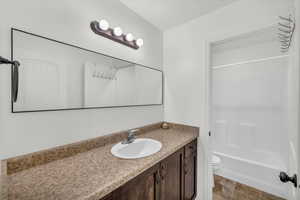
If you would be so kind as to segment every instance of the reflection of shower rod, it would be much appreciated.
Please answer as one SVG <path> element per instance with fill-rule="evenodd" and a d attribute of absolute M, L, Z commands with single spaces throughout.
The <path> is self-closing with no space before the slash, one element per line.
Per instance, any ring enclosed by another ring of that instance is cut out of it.
<path fill-rule="evenodd" d="M 288 51 L 290 47 L 292 42 L 292 38 L 295 30 L 295 18 L 294 20 L 291 14 L 288 18 L 286 17 L 279 16 L 280 20 L 282 20 L 278 23 L 279 27 L 278 29 L 279 31 L 278 36 L 281 43 L 281 50 L 283 53 L 288 52 Z"/>
<path fill-rule="evenodd" d="M 119 67 L 114 66 L 110 68 L 109 72 L 100 72 L 96 70 L 93 71 L 93 73 L 92 77 L 95 78 L 99 78 L 109 80 L 117 80 L 117 79 L 116 75 L 118 70 L 124 69 L 126 68 L 133 67 L 136 65 L 130 64 L 126 64 L 128 65 L 118 66 Z"/>
<path fill-rule="evenodd" d="M 117 80 L 116 75 L 115 77 L 115 73 L 111 73 L 105 74 L 104 72 L 100 72 L 94 71 L 92 77 L 95 78 L 99 78 L 109 80 Z"/>

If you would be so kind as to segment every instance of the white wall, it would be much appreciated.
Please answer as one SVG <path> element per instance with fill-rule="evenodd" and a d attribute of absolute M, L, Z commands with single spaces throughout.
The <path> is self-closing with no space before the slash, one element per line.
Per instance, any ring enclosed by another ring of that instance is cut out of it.
<path fill-rule="evenodd" d="M 165 120 L 200 126 L 203 131 L 204 120 L 202 111 L 205 109 L 205 88 L 203 81 L 204 68 L 206 60 L 205 47 L 206 41 L 212 38 L 221 38 L 249 31 L 265 25 L 276 23 L 279 15 L 286 15 L 288 4 L 292 2 L 286 0 L 241 0 L 226 7 L 177 27 L 164 32 L 164 60 L 165 82 Z M 203 184 L 204 168 L 199 168 L 199 194 L 198 199 L 207 200 L 206 191 Z M 199 163 L 203 163 L 204 157 L 200 153 L 199 158 Z M 206 132 L 202 131 L 201 135 L 203 142 Z M 200 148 L 205 149 L 202 145 Z M 203 167 L 204 164 L 198 165 Z"/>
<path fill-rule="evenodd" d="M 49 1 L 31 0 L 22 1 L 14 0 L 1 0 L 0 25 L 0 55 L 6 57 L 10 58 L 10 28 L 14 27 L 86 48 L 145 65 L 160 68 L 162 67 L 162 33 L 157 29 L 141 18 L 124 6 L 117 0 L 53 0 Z M 10 70 L 8 66 L 1 65 L 0 72 L 0 159 L 4 159 L 10 157 L 56 146 L 102 135 L 121 130 L 156 122 L 163 120 L 163 106 L 106 109 L 71 111 L 45 112 L 41 113 L 11 114 L 10 97 Z M 144 38 L 145 44 L 140 50 L 134 50 L 96 35 L 89 29 L 89 23 L 93 20 L 98 20 L 103 18 L 107 19 L 112 26 L 121 26 L 125 32 L 130 31 L 136 36 Z"/>

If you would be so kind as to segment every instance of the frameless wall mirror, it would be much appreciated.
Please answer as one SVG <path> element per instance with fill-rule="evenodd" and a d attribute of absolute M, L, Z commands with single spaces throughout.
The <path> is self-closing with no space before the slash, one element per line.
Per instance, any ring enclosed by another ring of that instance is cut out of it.
<path fill-rule="evenodd" d="M 160 70 L 129 62 L 86 49 L 47 38 L 12 28 L 12 59 L 17 59 L 21 64 L 19 71 L 18 97 L 16 102 L 12 102 L 12 112 L 27 112 L 44 111 L 97 108 L 139 106 L 152 105 L 161 105 L 163 102 L 163 74 Z"/>

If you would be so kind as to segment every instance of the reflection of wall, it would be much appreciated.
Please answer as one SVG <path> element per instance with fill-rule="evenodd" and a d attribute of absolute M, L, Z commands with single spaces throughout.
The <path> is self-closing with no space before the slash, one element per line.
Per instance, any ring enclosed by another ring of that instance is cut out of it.
<path fill-rule="evenodd" d="M 136 105 L 140 105 L 161 104 L 162 100 L 162 73 L 159 71 L 135 65 L 128 65 L 124 67 L 120 67 L 116 68 L 87 62 L 85 65 L 84 92 L 84 106 L 89 107 L 102 107 Z"/>
<path fill-rule="evenodd" d="M 120 96 L 117 97 L 119 105 L 122 102 L 129 105 L 157 104 L 162 104 L 162 73 L 158 71 L 151 69 L 143 67 L 133 65 L 126 68 L 122 68 L 118 70 L 117 75 L 117 92 Z"/>
<path fill-rule="evenodd" d="M 63 108 L 66 103 L 66 93 L 65 88 L 66 82 L 64 74 L 64 67 L 56 63 L 45 60 L 39 59 L 26 59 L 22 58 L 18 60 L 22 63 L 22 67 L 20 67 L 19 72 L 19 84 L 18 101 L 14 105 L 14 111 L 31 110 L 42 110 Z"/>
<path fill-rule="evenodd" d="M 139 104 L 143 103 L 154 104 L 160 104 L 162 100 L 162 76 L 159 71 L 151 70 L 144 68 L 137 67 L 136 70 L 136 80 L 137 84 L 136 85 L 138 93 L 137 99 L 137 103 Z"/>
<path fill-rule="evenodd" d="M 83 107 L 83 102 L 84 90 L 83 86 L 84 82 L 83 76 L 84 70 L 84 63 L 88 60 L 104 67 L 111 67 L 115 64 L 124 64 L 128 63 L 123 61 L 117 61 L 109 57 L 97 54 L 41 38 L 15 31 L 14 34 L 14 57 L 19 59 L 23 63 L 20 73 L 20 79 L 35 80 L 35 86 L 26 86 L 31 84 L 27 81 L 21 82 L 21 87 L 27 87 L 29 90 L 21 90 L 24 88 L 20 88 L 20 96 L 33 97 L 34 90 L 37 94 L 31 100 L 33 101 L 19 101 L 16 111 L 24 111 L 33 110 L 36 108 L 42 109 L 75 108 L 79 108 Z M 48 99 L 44 100 L 44 96 L 51 96 L 56 97 L 62 101 Z M 40 86 L 52 85 L 57 85 L 56 91 L 54 87 L 50 89 L 46 87 L 44 88 Z M 56 74 L 51 72 L 49 69 L 56 70 Z M 32 69 L 30 73 L 27 73 L 28 69 Z M 45 90 L 40 93 L 39 90 Z M 42 71 L 39 75 L 38 71 Z"/>
<path fill-rule="evenodd" d="M 112 106 L 116 104 L 116 82 L 114 79 L 109 76 L 110 67 L 106 65 L 92 64 L 94 63 L 87 62 L 84 67 L 84 107 L 107 107 Z"/>
<path fill-rule="evenodd" d="M 137 105 L 136 99 L 138 92 L 136 88 L 139 83 L 136 82 L 136 69 L 133 65 L 128 67 L 119 69 L 117 72 L 116 77 L 116 104 L 119 105 Z M 147 102 L 143 102 L 144 105 Z"/>
<path fill-rule="evenodd" d="M 88 0 L 84 1 L 76 0 L 54 0 L 50 1 L 30 0 L 25 1 L 11 0 L 2 0 L 1 2 L 6 8 L 0 12 L 1 23 L 0 26 L 0 55 L 6 57 L 10 57 L 10 28 L 13 27 L 19 28 L 55 39 L 87 48 L 146 65 L 160 68 L 162 65 L 162 33 L 150 24 L 124 6 L 117 0 Z M 105 109 L 94 110 L 64 111 L 39 113 L 11 114 L 10 97 L 10 68 L 1 66 L 0 73 L 0 159 L 22 154 L 64 144 L 98 136 L 113 132 L 163 120 L 163 106 Z M 110 22 L 112 26 L 119 25 L 126 31 L 131 31 L 138 37 L 143 37 L 145 44 L 140 50 L 134 50 L 94 34 L 88 27 L 91 20 L 105 18 Z M 80 79 L 74 76 L 75 81 Z M 73 91 L 78 91 L 74 86 Z M 14 14 L 10 13 L 13 9 Z"/>

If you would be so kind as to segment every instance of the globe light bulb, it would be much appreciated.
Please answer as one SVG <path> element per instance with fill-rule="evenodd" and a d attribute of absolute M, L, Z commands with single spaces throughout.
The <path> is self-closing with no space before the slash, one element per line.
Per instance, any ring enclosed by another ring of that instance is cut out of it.
<path fill-rule="evenodd" d="M 109 24 L 106 20 L 102 20 L 99 22 L 99 26 L 101 30 L 106 31 L 109 29 Z"/>
<path fill-rule="evenodd" d="M 132 42 L 133 40 L 133 35 L 130 33 L 126 34 L 126 35 L 125 39 L 129 42 Z"/>
<path fill-rule="evenodd" d="M 122 35 L 122 33 L 123 33 L 121 28 L 120 27 L 116 27 L 113 29 L 113 33 L 115 36 L 119 36 L 118 37 Z"/>
<path fill-rule="evenodd" d="M 144 43 L 143 39 L 140 38 L 136 40 L 136 44 L 138 47 L 142 47 Z"/>

